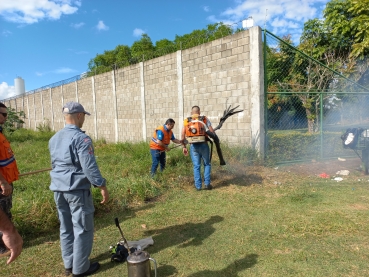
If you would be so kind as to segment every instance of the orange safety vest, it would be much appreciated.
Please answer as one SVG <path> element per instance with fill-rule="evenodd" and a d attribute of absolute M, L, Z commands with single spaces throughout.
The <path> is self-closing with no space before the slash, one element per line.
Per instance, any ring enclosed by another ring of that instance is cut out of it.
<path fill-rule="evenodd" d="M 154 132 L 152 138 L 150 142 L 150 149 L 160 150 L 164 150 L 166 149 L 158 144 L 157 143 L 158 139 L 157 138 L 157 131 L 159 130 L 163 132 L 164 136 L 163 140 L 162 141 L 165 145 L 169 145 L 172 135 L 172 130 L 171 130 L 168 132 L 162 124 L 161 126 L 157 127 Z"/>
<path fill-rule="evenodd" d="M 200 116 L 196 114 L 195 114 L 190 117 L 186 118 L 184 121 L 185 135 L 187 140 L 190 144 L 193 143 L 205 142 L 207 134 L 206 133 L 207 125 L 206 127 L 207 120 L 206 116 Z"/>
<path fill-rule="evenodd" d="M 0 134 L 0 172 L 5 179 L 8 183 L 12 183 L 14 181 L 19 179 L 19 173 L 14 155 L 9 143 L 5 136 L 1 133 Z"/>

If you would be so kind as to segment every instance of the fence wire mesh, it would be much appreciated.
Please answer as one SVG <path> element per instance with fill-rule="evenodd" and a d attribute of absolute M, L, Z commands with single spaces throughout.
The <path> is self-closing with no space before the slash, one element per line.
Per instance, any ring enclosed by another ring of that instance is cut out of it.
<path fill-rule="evenodd" d="M 325 159 L 343 157 L 356 156 L 352 149 L 344 149 L 341 135 L 349 128 L 360 127 L 365 129 L 369 127 L 369 91 L 362 83 L 355 82 L 355 78 L 363 80 L 361 73 L 356 74 L 351 72 L 347 75 L 348 60 L 344 60 L 342 55 L 328 52 L 320 61 L 314 59 L 285 41 L 264 29 L 265 82 L 266 96 L 266 157 L 278 163 L 283 163 L 315 159 Z M 365 73 L 368 68 L 364 62 L 356 61 L 356 66 Z"/>

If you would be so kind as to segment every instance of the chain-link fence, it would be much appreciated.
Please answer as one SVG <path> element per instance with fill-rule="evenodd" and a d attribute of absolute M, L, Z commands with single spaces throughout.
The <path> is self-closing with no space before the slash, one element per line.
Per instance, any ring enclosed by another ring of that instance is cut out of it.
<path fill-rule="evenodd" d="M 365 76 L 348 71 L 350 60 L 345 56 L 332 51 L 323 56 L 321 61 L 316 60 L 264 29 L 265 82 L 266 96 L 266 113 L 265 117 L 267 133 L 266 157 L 279 163 L 290 162 L 313 159 L 323 159 L 356 155 L 352 150 L 344 149 L 341 136 L 348 128 L 358 127 L 369 128 L 369 91 L 362 83 L 355 82 L 353 78 L 363 81 Z M 356 61 L 355 65 L 365 72 L 367 68 L 364 62 Z"/>

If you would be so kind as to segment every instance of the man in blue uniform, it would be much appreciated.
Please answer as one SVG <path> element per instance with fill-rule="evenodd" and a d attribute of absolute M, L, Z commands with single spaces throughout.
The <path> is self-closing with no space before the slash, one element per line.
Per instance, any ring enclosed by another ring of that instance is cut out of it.
<path fill-rule="evenodd" d="M 74 102 L 69 102 L 64 105 L 63 110 L 66 124 L 64 128 L 55 134 L 49 141 L 49 147 L 52 165 L 50 190 L 54 191 L 54 198 L 58 212 L 60 224 L 60 236 L 62 255 L 66 276 L 73 274 L 73 276 L 87 276 L 92 274 L 98 270 L 100 266 L 98 262 L 90 263 L 89 256 L 92 252 L 94 224 L 94 208 L 91 190 L 91 185 L 100 189 L 101 193 L 103 199 L 101 203 L 106 203 L 109 197 L 106 185 L 106 180 L 102 177 L 95 158 L 93 145 L 90 137 L 88 136 L 80 129 L 84 122 L 86 114 L 90 115 L 81 104 Z"/>

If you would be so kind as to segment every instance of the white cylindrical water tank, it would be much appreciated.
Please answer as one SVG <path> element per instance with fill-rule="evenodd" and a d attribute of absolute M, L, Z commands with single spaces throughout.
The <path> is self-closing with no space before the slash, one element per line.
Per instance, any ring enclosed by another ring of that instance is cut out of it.
<path fill-rule="evenodd" d="M 15 95 L 20 95 L 25 94 L 25 84 L 24 80 L 20 77 L 16 77 L 14 80 L 15 88 Z"/>

